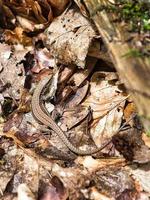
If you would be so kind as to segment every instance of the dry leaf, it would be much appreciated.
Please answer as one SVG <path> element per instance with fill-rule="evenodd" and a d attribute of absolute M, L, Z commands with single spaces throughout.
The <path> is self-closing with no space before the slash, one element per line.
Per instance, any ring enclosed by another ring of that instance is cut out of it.
<path fill-rule="evenodd" d="M 7 43 L 16 45 L 18 44 L 22 44 L 24 46 L 32 46 L 32 42 L 31 38 L 27 37 L 24 33 L 22 28 L 20 27 L 16 27 L 13 31 L 9 30 L 6 30 L 4 33 L 5 41 L 6 39 Z"/>
<path fill-rule="evenodd" d="M 127 122 L 131 117 L 132 115 L 136 113 L 136 108 L 134 103 L 133 102 L 129 102 L 131 103 L 128 103 L 124 110 L 124 117 Z M 130 121 L 129 123 L 132 127 L 134 125 L 133 122 L 134 121 Z"/>
<path fill-rule="evenodd" d="M 53 13 L 51 8 L 51 4 L 46 0 L 40 1 L 42 0 L 36 0 L 38 1 L 31 0 L 19 1 L 19 2 L 15 0 L 10 1 L 6 0 L 7 1 L 2 1 L 0 7 L 1 5 L 1 10 L 3 10 L 3 14 L 2 18 L 3 26 L 8 29 L 13 29 L 18 26 L 18 21 L 22 27 L 24 27 L 27 32 L 34 31 L 39 30 L 37 29 L 42 29 L 47 26 L 47 24 L 51 22 L 53 18 Z M 30 26 L 28 27 L 27 28 L 27 23 Z M 31 27 L 31 24 L 33 24 L 33 27 Z M 36 26 L 39 24 L 40 24 L 40 26 Z"/>
<path fill-rule="evenodd" d="M 23 114 L 17 114 L 13 116 L 9 119 L 7 121 L 4 125 L 3 130 L 4 132 L 8 132 L 9 130 L 13 128 L 16 129 L 19 127 L 22 121 L 23 116 L 21 115 Z"/>
<path fill-rule="evenodd" d="M 88 57 L 87 56 L 86 65 L 86 69 L 82 70 L 84 69 L 80 69 L 75 72 L 77 73 L 74 73 L 68 82 L 68 84 L 74 83 L 75 86 L 78 87 L 85 81 L 93 70 L 96 64 L 97 60 L 96 58 Z"/>
<path fill-rule="evenodd" d="M 24 57 L 28 51 L 24 49 L 25 50 L 20 51 L 15 51 L 15 53 L 10 57 L 11 54 L 9 50 L 8 52 L 5 47 L 9 46 L 4 44 L 0 44 L 0 48 L 3 50 L 0 53 L 0 61 L 2 66 L 5 66 L 3 70 L 0 74 L 0 80 L 2 80 L 4 84 L 4 85 L 9 83 L 11 87 L 8 87 L 3 93 L 4 96 L 6 97 L 10 97 L 15 99 L 19 99 L 20 98 L 20 94 L 19 92 L 22 87 L 23 89 L 23 85 L 25 77 L 23 76 L 18 76 L 18 73 L 20 73 L 18 69 L 20 69 L 21 72 L 22 68 L 24 70 L 22 66 L 18 64 L 24 59 Z"/>
<path fill-rule="evenodd" d="M 86 8 L 84 6 L 81 2 L 80 0 L 74 0 L 75 2 L 78 6 L 80 10 L 80 12 L 84 15 L 82 16 L 88 17 Z"/>
<path fill-rule="evenodd" d="M 146 145 L 150 148 L 150 137 L 148 136 L 144 133 L 142 135 L 142 139 Z"/>
<path fill-rule="evenodd" d="M 81 102 L 85 97 L 88 91 L 89 86 L 89 82 L 87 81 L 85 81 L 84 84 L 81 85 L 78 89 L 73 97 L 71 97 L 71 99 L 66 102 L 66 108 L 74 108 L 80 104 Z"/>
<path fill-rule="evenodd" d="M 150 162 L 150 152 L 149 148 L 145 145 L 142 139 L 142 135 L 140 130 L 133 128 L 131 128 L 126 131 L 123 131 L 114 136 L 112 140 L 115 146 L 115 147 L 127 160 L 132 161 L 138 163 L 146 163 Z"/>
<path fill-rule="evenodd" d="M 150 196 L 150 180 L 149 182 L 150 178 L 150 163 L 148 163 L 148 164 L 140 166 L 141 167 L 133 166 L 127 167 L 125 168 L 129 169 L 131 174 L 135 180 L 139 183 L 140 187 L 140 189 L 138 190 L 143 191 L 144 191 L 149 194 L 147 195 Z"/>
<path fill-rule="evenodd" d="M 44 189 L 46 190 L 42 192 L 45 194 L 41 195 L 41 196 L 39 200 L 61 200 L 60 196 L 59 198 L 59 193 L 57 191 L 55 187 L 51 186 L 48 186 Z"/>
<path fill-rule="evenodd" d="M 97 59 L 95 58 L 89 57 L 87 58 L 86 69 L 78 69 L 73 75 L 73 72 L 75 72 L 75 68 L 76 67 L 72 66 L 69 67 L 73 69 L 69 71 L 72 76 L 70 78 L 70 75 L 68 76 L 69 80 L 67 78 L 62 84 L 60 81 L 60 87 L 58 89 L 58 98 L 59 106 L 63 107 L 65 106 L 64 102 L 70 98 L 72 98 L 71 95 L 75 93 L 77 90 L 84 82 L 88 77 L 92 71 L 95 66 Z M 65 88 L 65 84 L 67 85 Z"/>
<path fill-rule="evenodd" d="M 115 84 L 115 81 L 117 77 L 115 73 L 111 72 L 98 72 L 94 73 L 91 79 L 90 89 L 89 94 L 90 94 L 82 104 L 84 106 L 88 107 L 90 106 L 93 112 L 93 117 L 94 121 L 92 126 L 91 127 L 91 134 L 93 139 L 97 146 L 100 146 L 113 136 L 117 131 L 119 128 L 121 124 L 123 113 L 123 109 L 125 102 L 125 98 L 121 93 L 121 92 Z"/>
<path fill-rule="evenodd" d="M 22 185 L 21 183 L 18 187 L 18 192 L 17 190 L 18 196 L 18 200 L 36 200 L 36 199 L 34 195 L 30 189 L 27 185 L 27 184 L 22 183 Z"/>
<path fill-rule="evenodd" d="M 24 159 L 22 164 L 23 166 L 23 170 L 26 172 L 22 178 L 24 183 L 25 183 L 30 186 L 30 188 L 34 193 L 38 191 L 39 183 L 39 166 L 37 160 L 36 160 L 33 158 L 26 155 L 24 155 Z"/>
<path fill-rule="evenodd" d="M 59 12 L 65 11 L 64 10 L 66 6 L 69 1 L 70 0 L 48 0 L 48 3 L 49 1 L 51 5 L 59 10 Z"/>
<path fill-rule="evenodd" d="M 86 18 L 81 15 L 77 8 L 71 8 L 53 21 L 45 32 L 45 33 L 47 37 L 45 41 L 46 46 L 54 57 L 57 58 L 58 62 L 65 64 L 71 64 L 71 63 L 75 64 L 80 67 L 84 68 L 85 64 L 85 60 L 88 52 L 89 47 L 96 33 L 95 32 L 90 23 Z"/>
<path fill-rule="evenodd" d="M 34 29 L 35 23 L 32 21 L 25 18 L 21 16 L 16 16 L 16 18 L 20 24 L 23 29 L 26 30 L 30 31 L 34 31 Z"/>
<path fill-rule="evenodd" d="M 46 68 L 48 69 L 50 67 L 54 68 L 56 66 L 55 59 L 51 56 L 46 48 L 43 49 L 35 50 L 34 55 L 34 65 L 32 69 L 30 70 L 35 73 L 39 73 L 41 70 Z"/>
<path fill-rule="evenodd" d="M 130 199 L 134 200 L 134 198 L 137 192 L 136 193 L 134 181 L 130 176 L 129 172 L 116 166 L 111 167 L 107 166 L 109 167 L 105 168 L 99 170 L 95 172 L 95 177 L 96 187 L 101 193 L 107 195 L 105 196 L 113 197 L 118 200 L 122 199 L 125 194 L 126 193 L 129 198 Z"/>
<path fill-rule="evenodd" d="M 13 178 L 14 172 L 13 170 L 15 169 L 9 169 L 8 171 L 8 168 L 6 172 L 4 168 L 5 164 L 2 168 L 2 164 L 1 166 L 0 171 L 0 189 L 1 191 L 0 198 L 3 192 L 4 194 L 5 188 L 6 190 L 7 185 L 12 178 Z"/>
<path fill-rule="evenodd" d="M 89 113 L 89 112 L 88 108 L 87 110 L 82 108 L 83 107 L 79 106 L 77 107 L 70 111 L 71 110 L 66 111 L 68 110 L 65 110 L 62 118 L 61 119 L 61 123 L 63 124 L 62 127 L 65 132 L 66 130 L 70 129 L 78 124 L 86 118 Z"/>

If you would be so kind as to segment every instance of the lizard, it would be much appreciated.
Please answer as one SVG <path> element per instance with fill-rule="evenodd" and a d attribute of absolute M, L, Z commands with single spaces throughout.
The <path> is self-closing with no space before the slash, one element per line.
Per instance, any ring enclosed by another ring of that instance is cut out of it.
<path fill-rule="evenodd" d="M 70 151 L 76 154 L 81 156 L 90 155 L 94 154 L 100 151 L 107 146 L 110 142 L 111 141 L 109 141 L 101 147 L 88 150 L 82 150 L 76 147 L 70 142 L 65 133 L 57 124 L 51 117 L 48 113 L 48 112 L 44 106 L 43 100 L 42 99 L 42 95 L 44 90 L 52 79 L 52 74 L 51 74 L 41 79 L 43 80 L 40 80 L 36 87 L 32 97 L 31 103 L 31 107 L 34 118 L 39 122 L 45 125 L 50 128 L 57 134 L 64 144 L 68 147 Z"/>

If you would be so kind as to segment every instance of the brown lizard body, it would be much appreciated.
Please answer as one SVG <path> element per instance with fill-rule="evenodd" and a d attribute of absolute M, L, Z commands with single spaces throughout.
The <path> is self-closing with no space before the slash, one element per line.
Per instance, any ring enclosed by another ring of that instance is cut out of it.
<path fill-rule="evenodd" d="M 108 143 L 99 148 L 96 148 L 92 150 L 81 150 L 73 145 L 69 140 L 66 135 L 63 131 L 56 123 L 47 113 L 45 107 L 43 107 L 43 102 L 42 104 L 41 96 L 45 87 L 47 86 L 52 77 L 52 75 L 49 75 L 41 80 L 36 87 L 36 88 L 33 95 L 31 104 L 32 108 L 32 112 L 35 118 L 41 123 L 51 128 L 59 137 L 62 141 L 70 150 L 76 154 L 84 156 L 85 155 L 91 155 L 96 153 L 104 148 Z"/>

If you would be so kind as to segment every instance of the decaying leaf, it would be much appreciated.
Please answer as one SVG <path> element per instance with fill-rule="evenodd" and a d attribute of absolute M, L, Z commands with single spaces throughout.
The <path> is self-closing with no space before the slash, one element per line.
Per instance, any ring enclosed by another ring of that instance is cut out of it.
<path fill-rule="evenodd" d="M 115 147 L 127 160 L 136 162 L 137 163 L 146 163 L 150 162 L 150 152 L 149 148 L 145 145 L 143 140 L 142 139 L 142 133 L 138 129 L 132 128 L 134 129 L 129 129 L 125 131 L 123 131 L 113 137 L 113 140 L 112 140 L 115 146 Z"/>
<path fill-rule="evenodd" d="M 12 118 L 11 118 L 7 120 L 7 121 L 4 125 L 3 130 L 4 132 L 8 132 L 11 128 L 16 128 L 17 129 L 20 125 L 22 121 L 23 116 L 22 115 L 22 114 L 17 115 L 19 114 L 14 115 Z"/>
<path fill-rule="evenodd" d="M 18 2 L 17 0 L 7 1 L 1 0 L 0 3 L 0 8 L 2 16 L 0 16 L 1 25 L 0 25 L 2 28 L 13 29 L 18 26 L 18 24 L 27 32 L 42 30 L 53 20 L 53 16 L 57 16 L 61 14 L 65 9 L 69 1 L 67 0 L 62 1 L 54 0 L 56 1 L 46 0 L 36 0 L 38 1 L 30 0 L 20 1 Z"/>
<path fill-rule="evenodd" d="M 27 50 L 19 51 L 17 54 L 17 52 L 13 55 L 12 56 L 12 51 L 9 50 L 7 55 L 6 47 L 10 48 L 8 45 L 0 44 L 0 48 L 3 50 L 0 53 L 0 62 L 2 66 L 5 66 L 3 71 L 0 74 L 0 80 L 2 80 L 3 84 L 4 85 L 9 83 L 12 86 L 7 88 L 6 89 L 3 93 L 4 93 L 6 97 L 11 97 L 17 99 L 20 97 L 19 92 L 20 89 L 23 85 L 25 77 L 23 76 L 18 76 L 18 73 L 20 73 L 18 69 L 21 68 L 20 70 L 24 70 L 23 69 L 19 63 L 22 59 L 23 61 L 25 54 L 26 56 Z M 11 89 L 13 86 L 13 90 Z"/>
<path fill-rule="evenodd" d="M 145 190 L 143 191 L 149 194 L 147 195 L 150 196 L 150 172 L 149 173 L 150 169 L 150 165 L 148 162 L 148 164 L 138 167 L 137 166 L 133 166 L 129 167 L 130 171 L 130 172 L 135 180 L 138 182 L 139 186 L 139 190 L 141 191 Z M 127 168 L 128 170 L 128 167 Z"/>
<path fill-rule="evenodd" d="M 69 1 L 70 0 L 48 0 L 48 3 L 49 1 L 51 5 L 56 8 L 59 12 L 59 13 L 63 11 L 64 11 L 64 9 Z"/>
<path fill-rule="evenodd" d="M 69 70 L 69 72 L 68 76 L 65 76 L 63 82 L 61 80 L 60 85 L 60 87 L 58 89 L 58 98 L 59 106 L 66 107 L 68 107 L 68 105 L 72 98 L 74 98 L 72 94 L 76 94 L 77 91 L 80 86 L 82 87 L 82 83 L 84 86 L 84 83 L 86 80 L 90 75 L 97 61 L 97 59 L 95 58 L 87 57 L 86 68 L 87 69 L 80 69 L 76 70 L 76 68 L 71 66 L 72 69 Z M 62 73 L 64 73 L 63 71 Z M 65 101 L 65 105 L 64 103 Z"/>
<path fill-rule="evenodd" d="M 73 99 L 72 97 L 67 104 L 66 102 L 66 108 L 73 108 L 80 104 L 85 97 L 88 91 L 89 87 L 89 82 L 87 81 L 85 81 L 78 89 L 74 96 L 73 95 Z"/>
<path fill-rule="evenodd" d="M 55 187 L 51 186 L 47 186 L 43 192 L 45 193 L 41 196 L 40 200 L 61 200 L 60 196 L 59 198 L 59 193 L 57 191 Z"/>
<path fill-rule="evenodd" d="M 0 197 L 1 197 L 5 190 L 7 186 L 7 185 L 12 178 L 14 174 L 14 171 L 9 169 L 9 171 L 4 171 L 6 170 L 2 167 L 1 166 L 0 173 L 0 188 L 1 192 Z"/>
<path fill-rule="evenodd" d="M 65 131 L 69 129 L 70 129 L 78 124 L 86 118 L 89 113 L 89 112 L 88 108 L 87 110 L 82 108 L 82 107 L 79 106 L 75 109 L 70 111 L 69 109 L 65 111 L 64 112 L 63 116 L 61 120 L 62 124 L 63 124 L 62 129 Z"/>
<path fill-rule="evenodd" d="M 32 72 L 37 73 L 38 73 L 43 69 L 51 67 L 55 67 L 56 65 L 55 60 L 50 54 L 47 49 L 44 48 L 44 49 L 35 50 L 34 55 L 34 65 L 32 69 Z"/>
<path fill-rule="evenodd" d="M 69 83 L 71 83 L 69 84 L 74 83 L 75 86 L 78 87 L 89 77 L 92 72 L 92 71 L 94 68 L 96 64 L 97 60 L 96 58 L 91 57 L 87 57 L 86 63 L 85 67 L 86 65 L 86 69 L 82 70 L 84 69 L 80 69 L 76 71 L 76 74 L 75 72 L 71 78 L 70 77 Z"/>
<path fill-rule="evenodd" d="M 124 110 L 124 117 L 127 122 L 130 118 L 131 116 L 131 115 L 135 113 L 136 112 L 136 108 L 134 103 L 133 102 L 129 102 L 131 103 L 128 103 Z M 134 125 L 133 122 L 134 121 L 130 121 L 129 123 L 132 127 Z"/>
<path fill-rule="evenodd" d="M 135 189 L 135 185 L 133 180 L 130 176 L 128 172 L 119 168 L 115 167 L 106 168 L 98 171 L 95 174 L 95 179 L 94 179 L 97 184 L 96 183 L 96 188 L 97 188 L 104 194 L 106 194 L 106 196 L 113 197 L 116 199 L 121 199 L 125 194 L 126 193 L 129 198 L 130 196 L 130 199 L 135 199 L 133 198 L 137 195 Z"/>
<path fill-rule="evenodd" d="M 32 45 L 32 41 L 31 38 L 27 37 L 24 33 L 22 28 L 20 27 L 16 27 L 13 31 L 9 30 L 7 30 L 4 32 L 4 36 L 7 41 L 7 43 L 16 45 L 20 44 L 20 45 L 22 44 L 24 46 L 30 46 Z"/>
<path fill-rule="evenodd" d="M 142 139 L 146 145 L 150 148 L 150 137 L 148 137 L 144 132 L 142 135 Z"/>
<path fill-rule="evenodd" d="M 35 159 L 28 157 L 30 156 L 25 155 L 24 158 L 22 165 L 23 163 L 23 170 L 26 172 L 24 177 L 23 182 L 27 184 L 28 185 L 30 185 L 30 188 L 34 193 L 38 191 L 39 183 L 39 171 L 38 173 L 39 167 L 38 163 Z"/>
<path fill-rule="evenodd" d="M 30 189 L 27 185 L 22 183 L 22 185 L 21 183 L 18 187 L 18 193 L 17 191 L 18 196 L 18 200 L 25 200 L 23 199 L 30 200 L 36 200 L 35 196 L 34 195 Z"/>
<path fill-rule="evenodd" d="M 43 191 L 43 194 L 40 195 L 40 200 L 66 200 L 68 196 L 67 191 L 66 193 L 65 188 L 61 180 L 56 176 L 52 177 L 51 181 L 51 185 L 47 186 L 46 185 Z"/>
<path fill-rule="evenodd" d="M 96 34 L 93 28 L 88 20 L 84 17 L 81 14 L 77 8 L 71 8 L 53 21 L 45 32 L 46 36 L 47 36 L 45 42 L 46 47 L 50 50 L 51 54 L 56 58 L 57 58 L 58 62 L 65 64 L 69 64 L 71 63 L 75 64 L 80 67 L 84 68 L 85 64 L 85 59 L 87 55 L 89 47 L 92 41 L 92 40 Z"/>
<path fill-rule="evenodd" d="M 91 79 L 90 90 L 89 92 L 90 94 L 83 103 L 84 106 L 88 107 L 90 106 L 93 112 L 93 118 L 95 121 L 92 126 L 91 129 L 91 134 L 93 139 L 96 144 L 96 145 L 100 146 L 104 143 L 116 133 L 119 128 L 121 124 L 123 113 L 123 108 L 125 103 L 125 99 L 126 99 L 122 94 L 121 92 L 115 84 L 115 79 L 116 81 L 117 77 L 115 73 L 108 72 L 110 73 L 104 72 L 97 72 L 95 73 L 94 73 Z"/>
<path fill-rule="evenodd" d="M 74 0 L 80 9 L 80 12 L 84 15 L 82 16 L 88 17 L 87 14 L 87 12 L 85 8 L 81 2 L 77 0 Z"/>
<path fill-rule="evenodd" d="M 14 25 L 17 25 L 15 24 L 17 20 L 17 16 L 18 16 L 29 19 L 30 20 L 36 23 L 48 23 L 46 22 L 52 20 L 52 13 L 50 4 L 45 0 L 41 3 L 41 1 L 26 0 L 24 1 L 18 2 L 16 0 L 10 1 L 3 1 L 2 6 L 3 4 L 3 9 L 5 10 L 4 15 L 6 17 L 9 10 L 9 13 L 14 13 L 16 14 L 16 16 L 13 14 L 12 15 L 15 20 L 15 16 L 16 17 L 16 21 L 14 21 Z M 43 14 L 43 10 L 45 7 L 45 12 L 46 18 Z M 7 19 L 6 23 L 7 22 L 11 23 L 11 21 Z M 20 21 L 22 25 L 22 23 L 19 18 L 19 23 Z"/>

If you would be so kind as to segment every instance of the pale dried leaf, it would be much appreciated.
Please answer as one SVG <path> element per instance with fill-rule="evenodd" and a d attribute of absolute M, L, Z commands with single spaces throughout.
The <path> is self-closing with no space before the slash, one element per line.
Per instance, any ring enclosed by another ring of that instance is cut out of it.
<path fill-rule="evenodd" d="M 150 148 L 150 137 L 148 136 L 144 133 L 142 135 L 142 139 L 149 148 Z"/>
<path fill-rule="evenodd" d="M 35 23 L 32 21 L 25 18 L 21 16 L 16 16 L 16 17 L 22 28 L 29 31 L 33 31 L 34 29 Z"/>
<path fill-rule="evenodd" d="M 85 59 L 87 55 L 89 47 L 96 33 L 95 32 L 89 21 L 84 17 L 80 13 L 77 8 L 74 8 L 70 9 L 65 13 L 58 17 L 53 21 L 45 32 L 47 39 L 45 40 L 45 44 L 52 54 L 53 56 L 57 58 L 58 62 L 65 64 L 68 64 L 73 63 L 80 67 L 84 68 L 85 64 Z"/>
<path fill-rule="evenodd" d="M 31 192 L 36 192 L 38 191 L 39 183 L 39 169 L 38 162 L 33 158 L 26 155 L 24 155 L 23 170 L 27 173 L 24 176 L 24 183 L 25 183 L 31 187 L 29 188 L 33 191 Z"/>
<path fill-rule="evenodd" d="M 144 191 L 143 190 L 149 194 L 150 197 L 150 164 L 145 164 L 147 165 L 144 165 L 140 167 L 133 166 L 129 167 L 126 168 L 130 169 L 131 173 L 135 180 L 139 183 L 140 187 L 140 191 Z"/>
<path fill-rule="evenodd" d="M 46 48 L 43 49 L 35 50 L 34 55 L 35 59 L 35 63 L 32 69 L 31 70 L 32 72 L 37 73 L 38 73 L 43 69 L 51 67 L 54 68 L 56 66 L 55 59 L 51 56 Z"/>
<path fill-rule="evenodd" d="M 94 73 L 91 79 L 90 92 L 89 90 L 90 95 L 87 98 L 83 104 L 83 105 L 88 107 L 90 106 L 93 111 L 93 119 L 95 119 L 96 125 L 91 126 L 91 134 L 93 138 L 96 145 L 100 146 L 115 134 L 118 129 L 119 129 L 121 122 L 123 114 L 123 109 L 125 102 L 125 98 L 121 93 L 121 92 L 115 84 L 112 84 L 113 80 L 116 80 L 116 74 L 112 72 L 106 73 L 108 72 L 98 72 Z"/>
<path fill-rule="evenodd" d="M 116 166 L 120 164 L 120 163 L 124 163 L 126 161 L 123 159 L 108 159 L 110 160 L 104 159 L 95 159 L 91 157 L 93 156 L 88 156 L 84 157 L 78 157 L 75 161 L 75 163 L 79 165 L 83 165 L 84 167 L 84 168 L 88 169 L 88 170 L 90 173 L 102 168 L 104 169 L 109 165 L 111 166 L 116 165 Z"/>
<path fill-rule="evenodd" d="M 0 48 L 2 49 L 0 53 L 0 62 L 3 67 L 4 65 L 4 68 L 2 72 L 0 74 L 0 78 L 4 85 L 9 83 L 10 85 L 11 83 L 11 87 L 6 90 L 5 91 L 4 95 L 8 97 L 11 96 L 11 97 L 20 98 L 20 94 L 19 91 L 23 86 L 25 77 L 23 76 L 18 76 L 18 69 L 22 66 L 16 65 L 23 60 L 25 55 L 26 55 L 27 51 L 28 50 L 18 51 L 18 52 L 16 51 L 9 59 L 10 54 L 10 50 L 8 50 L 7 52 L 6 47 L 10 47 L 8 45 L 0 44 Z"/>
<path fill-rule="evenodd" d="M 5 171 L 5 169 L 4 168 L 0 169 L 0 190 L 1 192 L 0 197 L 3 192 L 4 194 L 5 188 L 6 190 L 7 185 L 12 178 L 14 174 L 13 169 L 12 172 L 9 168 L 9 171 Z"/>
<path fill-rule="evenodd" d="M 100 190 L 99 192 L 95 187 L 91 189 L 91 194 L 90 195 L 91 199 L 98 200 L 116 200 L 112 197 L 113 198 L 108 197 L 105 195 L 101 193 L 100 194 Z"/>
<path fill-rule="evenodd" d="M 18 200 L 36 200 L 35 196 L 34 195 L 30 189 L 27 185 L 27 184 L 22 183 L 22 185 L 21 183 L 18 187 L 18 193 L 17 191 L 18 195 Z"/>

